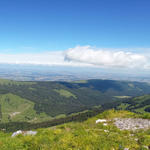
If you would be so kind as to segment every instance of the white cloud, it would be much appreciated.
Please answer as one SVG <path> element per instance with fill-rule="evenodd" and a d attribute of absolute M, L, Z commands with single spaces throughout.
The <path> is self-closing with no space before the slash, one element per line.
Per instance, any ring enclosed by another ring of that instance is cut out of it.
<path fill-rule="evenodd" d="M 72 66 L 89 66 L 93 67 L 122 68 L 139 68 L 146 69 L 150 68 L 149 66 L 150 59 L 145 54 L 128 52 L 123 50 L 107 49 L 99 49 L 93 48 L 89 46 L 76 46 L 78 47 L 67 49 L 69 50 L 63 51 L 48 52 L 40 53 L 20 54 L 0 54 L 0 63 L 15 64 L 32 64 L 51 65 Z"/>
<path fill-rule="evenodd" d="M 99 49 L 91 48 L 90 46 L 86 46 L 82 47 L 81 46 L 77 46 L 77 47 L 69 49 L 67 52 L 66 50 L 65 59 L 69 61 L 78 62 L 82 63 L 89 64 L 101 67 L 114 67 L 118 68 L 122 67 L 131 68 L 136 68 L 140 67 L 145 68 L 148 66 L 148 58 L 145 56 L 141 54 L 134 53 L 128 52 L 111 50 L 107 49 Z"/>

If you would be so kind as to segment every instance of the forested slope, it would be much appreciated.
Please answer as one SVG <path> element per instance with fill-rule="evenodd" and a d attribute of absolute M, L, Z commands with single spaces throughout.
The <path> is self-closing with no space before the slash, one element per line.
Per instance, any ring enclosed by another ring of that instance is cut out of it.
<path fill-rule="evenodd" d="M 5 80 L 0 80 L 0 90 L 1 120 L 17 121 L 17 115 L 20 115 L 21 120 L 30 122 L 31 121 L 35 121 L 35 122 L 51 119 L 51 117 L 59 117 L 67 115 L 73 113 L 89 109 L 94 106 L 98 106 L 105 103 L 112 102 L 135 96 L 139 96 L 145 94 L 150 94 L 150 86 L 148 83 L 132 82 L 119 81 L 107 80 L 89 80 L 85 81 L 67 82 L 24 82 Z M 30 105 L 32 105 L 32 118 L 28 112 L 28 114 L 20 112 L 15 107 L 11 108 L 10 114 L 15 113 L 14 119 L 8 115 L 4 115 L 5 111 L 3 108 L 13 102 L 16 106 L 18 102 L 20 106 L 19 98 L 26 101 L 31 102 Z M 18 101 L 13 100 L 16 95 Z M 21 116 L 23 113 L 23 119 Z M 10 98 L 8 102 L 8 97 Z M 9 94 L 7 97 L 5 96 Z"/>
<path fill-rule="evenodd" d="M 133 97 L 135 98 L 130 98 L 126 100 L 124 100 L 118 107 L 117 105 L 117 109 L 128 110 L 133 111 L 139 113 L 145 113 L 143 114 L 148 115 L 150 116 L 149 114 L 150 110 L 150 95 L 142 95 L 144 96 Z"/>

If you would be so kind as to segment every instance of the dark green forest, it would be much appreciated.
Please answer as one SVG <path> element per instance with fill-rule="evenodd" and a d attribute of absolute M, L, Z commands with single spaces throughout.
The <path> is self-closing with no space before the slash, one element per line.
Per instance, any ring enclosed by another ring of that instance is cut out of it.
<path fill-rule="evenodd" d="M 42 116 L 38 118 L 37 122 L 43 121 L 42 118 L 47 117 L 48 121 L 50 119 L 48 117 L 52 117 L 52 119 L 60 115 L 67 116 L 71 114 L 79 112 L 90 109 L 96 106 L 99 106 L 106 103 L 118 101 L 122 101 L 129 98 L 146 94 L 150 94 L 150 86 L 148 83 L 136 82 L 119 81 L 109 80 L 89 80 L 85 81 L 65 82 L 54 82 L 50 81 L 40 82 L 25 82 L 5 80 L 0 80 L 0 103 L 1 113 L 0 117 L 5 121 L 6 119 L 3 117 L 7 117 L 7 122 L 13 122 L 19 120 L 18 116 L 23 114 L 24 118 L 23 121 L 29 122 L 37 118 L 36 114 Z M 29 107 L 33 109 L 32 114 L 34 114 L 32 118 L 30 118 L 31 112 L 29 115 L 29 109 L 23 112 L 19 112 L 23 108 Z M 14 105 L 18 104 L 21 105 L 21 103 L 25 103 L 22 108 L 18 108 Z M 9 107 L 11 111 L 3 109 L 7 106 L 12 106 L 13 108 Z M 6 114 L 6 110 L 9 115 L 5 116 L 2 114 Z M 17 114 L 14 117 L 14 112 Z M 41 115 L 43 112 L 45 115 Z M 14 103 L 12 102 L 17 101 Z"/>

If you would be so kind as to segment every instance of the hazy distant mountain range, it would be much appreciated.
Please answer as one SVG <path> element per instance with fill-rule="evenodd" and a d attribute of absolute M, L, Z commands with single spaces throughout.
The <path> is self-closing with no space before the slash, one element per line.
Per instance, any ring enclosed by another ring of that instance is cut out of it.
<path fill-rule="evenodd" d="M 128 71 L 124 71 L 105 69 L 96 68 L 80 67 L 72 67 L 54 66 L 34 65 L 5 64 L 0 64 L 0 78 L 16 80 L 23 81 L 70 81 L 79 80 L 98 79 L 106 79 L 119 80 L 138 81 L 143 81 L 150 82 L 150 76 L 148 73 L 144 72 L 135 72 L 135 74 L 131 73 Z"/>

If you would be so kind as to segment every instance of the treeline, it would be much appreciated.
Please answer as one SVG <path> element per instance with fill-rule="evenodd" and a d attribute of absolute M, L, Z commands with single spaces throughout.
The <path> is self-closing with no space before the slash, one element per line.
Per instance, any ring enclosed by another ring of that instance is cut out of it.
<path fill-rule="evenodd" d="M 150 92 L 150 87 L 147 83 L 133 82 L 118 81 L 106 80 L 89 80 L 84 83 L 60 82 L 12 82 L 4 84 L 0 84 L 0 94 L 5 94 L 10 93 L 14 94 L 31 101 L 35 103 L 34 108 L 35 111 L 39 114 L 44 112 L 45 113 L 50 116 L 54 117 L 61 114 L 69 115 L 69 114 L 83 111 L 97 105 L 101 105 L 107 102 L 113 102 L 116 97 L 114 96 L 136 96 L 140 95 L 149 94 Z M 72 97 L 67 97 L 60 95 L 57 91 L 56 93 L 56 89 L 59 90 L 65 90 L 69 92 L 74 95 L 75 95 L 76 98 Z"/>
<path fill-rule="evenodd" d="M 38 114 L 44 112 L 48 115 L 54 117 L 58 115 L 63 114 L 69 115 L 69 114 L 83 111 L 92 107 L 96 105 L 100 105 L 104 103 L 104 101 L 108 100 L 111 101 L 112 99 L 112 94 L 106 95 L 96 90 L 86 87 L 88 88 L 80 88 L 80 86 L 76 86 L 71 83 L 67 83 L 73 86 L 68 87 L 63 84 L 64 83 L 50 82 L 38 82 L 34 84 L 24 84 L 26 85 L 20 84 L 22 85 L 15 84 L 1 85 L 0 83 L 0 94 L 5 94 L 10 93 L 14 94 L 31 101 L 35 103 L 34 109 L 35 109 Z M 62 89 L 70 92 L 77 97 L 76 98 L 72 97 L 68 97 L 62 96 L 53 89 Z"/>
<path fill-rule="evenodd" d="M 105 111 L 105 110 L 114 108 L 121 103 L 117 102 L 113 102 L 115 103 L 111 103 L 105 104 L 98 108 L 93 108 L 90 110 L 83 112 L 79 112 L 81 113 L 71 115 L 63 118 L 55 119 L 49 121 L 38 123 L 19 122 L 15 122 L 3 123 L 0 124 L 0 128 L 1 130 L 5 130 L 7 132 L 13 132 L 17 130 L 28 130 L 40 128 L 45 128 L 58 125 L 74 121 L 77 122 L 81 122 L 87 120 L 87 119 Z"/>

